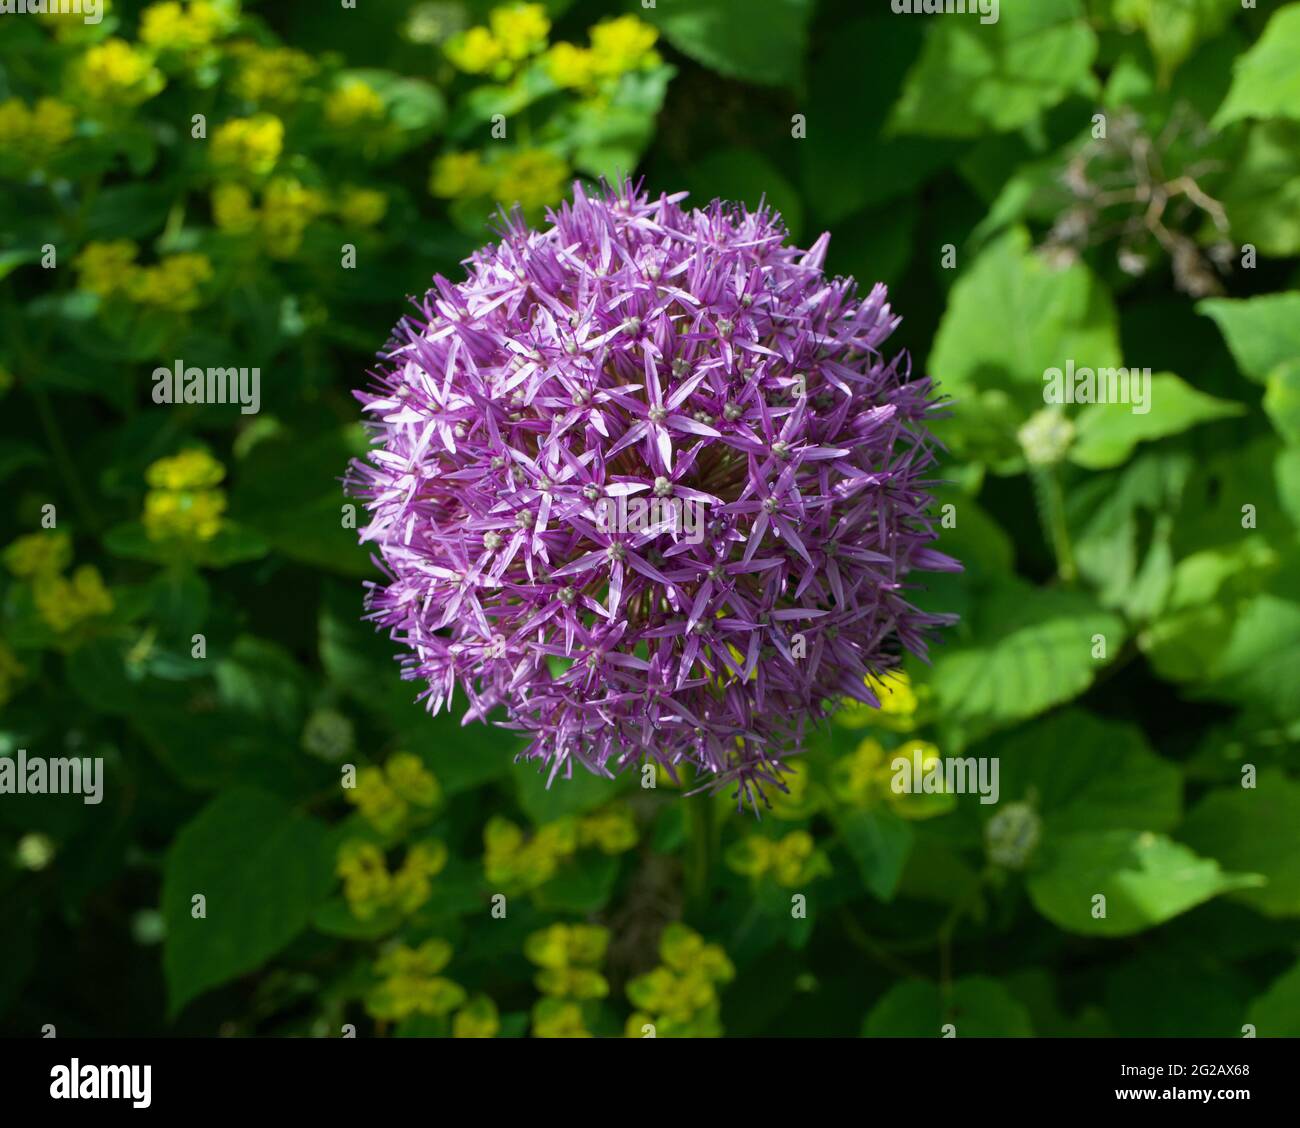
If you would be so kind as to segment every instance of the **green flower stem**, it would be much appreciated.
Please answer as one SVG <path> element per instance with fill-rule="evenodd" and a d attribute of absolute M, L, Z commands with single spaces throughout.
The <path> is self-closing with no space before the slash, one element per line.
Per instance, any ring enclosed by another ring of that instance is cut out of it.
<path fill-rule="evenodd" d="M 1057 564 L 1058 575 L 1063 583 L 1071 586 L 1077 578 L 1077 569 L 1066 519 L 1063 490 L 1055 465 L 1031 465 L 1030 472 L 1040 518 L 1045 536 L 1052 548 Z"/>
<path fill-rule="evenodd" d="M 686 882 L 688 898 L 696 904 L 702 904 L 707 896 L 711 883 L 715 854 L 716 820 L 713 797 L 707 793 L 683 799 L 687 824 Z"/>

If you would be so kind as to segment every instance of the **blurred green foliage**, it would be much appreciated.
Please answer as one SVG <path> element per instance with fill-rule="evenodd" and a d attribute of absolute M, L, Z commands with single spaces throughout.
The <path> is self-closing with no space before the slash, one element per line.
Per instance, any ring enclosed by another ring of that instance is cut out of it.
<path fill-rule="evenodd" d="M 1194 0 L 1001 0 L 1000 17 L 907 15 L 835 0 L 661 0 L 652 8 L 609 0 L 365 0 L 360 4 L 113 1 L 98 25 L 71 17 L 5 16 L 0 41 L 0 755 L 103 757 L 105 799 L 0 794 L 0 1012 L 5 1032 L 311 1034 L 506 1036 L 790 1034 L 959 1035 L 1300 1035 L 1300 3 Z M 938 428 L 950 452 L 938 501 L 944 548 L 967 566 L 917 594 L 927 607 L 963 616 L 933 660 L 879 686 L 883 710 L 848 709 L 812 740 L 761 822 L 664 776 L 547 781 L 511 759 L 518 745 L 504 730 L 428 716 L 361 614 L 361 580 L 374 575 L 338 478 L 365 443 L 350 394 L 411 296 L 487 239 L 493 210 L 517 202 L 536 220 L 570 183 L 634 168 L 657 190 L 775 203 L 798 240 L 832 230 L 830 269 L 890 285 L 904 345 L 954 402 Z M 1152 370 L 1150 412 L 1112 404 L 1044 405 L 1043 374 L 1067 364 Z M 259 368 L 261 407 L 154 401 L 154 366 Z M 950 792 L 896 793 L 897 756 L 928 771 L 965 756 L 999 764 L 999 803 Z"/>

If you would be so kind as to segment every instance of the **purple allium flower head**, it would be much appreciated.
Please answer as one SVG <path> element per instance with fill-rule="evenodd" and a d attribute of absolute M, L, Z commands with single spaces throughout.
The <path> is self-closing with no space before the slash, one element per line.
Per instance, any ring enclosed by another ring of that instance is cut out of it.
<path fill-rule="evenodd" d="M 852 280 L 824 276 L 825 234 L 807 252 L 789 246 L 779 215 L 721 203 L 690 211 L 678 206 L 685 194 L 650 199 L 627 183 L 594 199 L 580 187 L 539 232 L 516 215 L 504 221 L 501 242 L 471 256 L 463 284 L 437 276 L 415 315 L 398 324 L 371 391 L 359 393 L 377 443 L 348 479 L 371 513 L 361 538 L 378 546 L 389 582 L 369 586 L 369 617 L 405 646 L 404 676 L 428 683 L 421 695 L 433 713 L 464 691 L 468 722 L 503 706 L 505 724 L 530 738 L 523 757 L 545 762 L 552 779 L 577 765 L 607 776 L 634 763 L 693 764 L 713 784 L 735 781 L 741 801 L 762 795 L 806 730 L 846 696 L 878 706 L 863 677 L 897 666 L 905 649 L 925 657 L 927 635 L 952 617 L 921 613 L 907 601 L 909 572 L 961 568 L 934 548 L 927 475 L 934 458 L 925 418 L 936 406 L 928 379 L 910 379 L 906 356 L 885 360 L 880 348 L 898 323 L 879 284 L 863 299 Z"/>

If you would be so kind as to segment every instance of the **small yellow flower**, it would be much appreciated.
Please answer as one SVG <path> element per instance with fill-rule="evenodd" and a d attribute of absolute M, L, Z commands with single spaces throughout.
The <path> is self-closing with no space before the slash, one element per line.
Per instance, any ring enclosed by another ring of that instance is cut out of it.
<path fill-rule="evenodd" d="M 305 230 L 316 218 L 327 210 L 327 202 L 324 194 L 291 178 L 277 177 L 269 182 L 264 193 L 261 217 L 261 236 L 268 252 L 274 258 L 290 258 L 299 251 Z"/>
<path fill-rule="evenodd" d="M 205 0 L 195 0 L 186 7 L 173 0 L 164 0 L 145 9 L 141 15 L 140 38 L 143 43 L 158 51 L 170 50 L 180 53 L 190 53 L 207 46 L 227 28 L 227 22 L 215 5 Z"/>
<path fill-rule="evenodd" d="M 431 194 L 440 198 L 474 197 L 484 195 L 491 191 L 493 180 L 491 173 L 484 164 L 479 152 L 446 153 L 436 159 L 432 168 L 429 189 Z"/>
<path fill-rule="evenodd" d="M 340 847 L 335 873 L 344 881 L 344 896 L 354 916 L 361 920 L 369 919 L 391 902 L 393 880 L 387 869 L 383 853 L 374 843 L 349 840 Z"/>
<path fill-rule="evenodd" d="M 551 997 L 538 1000 L 533 1009 L 533 1036 L 541 1038 L 582 1038 L 591 1037 L 590 1032 L 586 1029 L 580 1005 L 575 1002 Z"/>
<path fill-rule="evenodd" d="M 484 995 L 477 995 L 472 998 L 454 1015 L 452 1030 L 453 1038 L 494 1038 L 500 1030 L 500 1025 L 498 1009 L 492 999 Z"/>
<path fill-rule="evenodd" d="M 378 767 L 368 766 L 358 771 L 354 787 L 345 789 L 345 798 L 351 804 L 357 807 L 364 818 L 383 833 L 390 833 L 400 826 L 409 812 L 409 806 L 393 789 L 387 781 L 383 772 Z"/>
<path fill-rule="evenodd" d="M 942 815 L 953 809 L 956 803 L 956 795 L 948 790 L 944 778 L 944 758 L 936 745 L 920 740 L 911 740 L 898 747 L 891 756 L 889 785 L 887 796 L 894 811 L 905 818 L 918 820 Z"/>
<path fill-rule="evenodd" d="M 485 27 L 479 26 L 471 28 L 449 40 L 444 49 L 448 59 L 459 69 L 470 74 L 485 74 L 494 70 L 505 59 L 505 46 Z"/>
<path fill-rule="evenodd" d="M 46 97 L 38 100 L 34 108 L 30 109 L 20 99 L 12 98 L 0 104 L 0 146 L 11 149 L 26 160 L 39 165 L 59 150 L 75 133 L 76 111 L 70 104 Z"/>
<path fill-rule="evenodd" d="M 226 499 L 221 491 L 176 492 L 163 490 L 154 490 L 146 494 L 142 519 L 148 538 L 156 542 L 171 540 L 206 542 L 214 538 L 221 528 Z"/>
<path fill-rule="evenodd" d="M 238 62 L 238 68 L 232 82 L 232 88 L 239 97 L 255 102 L 271 102 L 290 103 L 298 99 L 303 84 L 317 72 L 318 68 L 311 56 L 299 50 L 286 47 L 265 48 L 250 42 L 241 42 L 229 46 L 228 51 Z"/>
<path fill-rule="evenodd" d="M 273 169 L 283 149 L 284 125 L 278 117 L 270 114 L 259 114 L 248 118 L 236 118 L 222 124 L 214 134 L 211 147 L 213 164 L 217 167 L 248 176 L 259 177 L 266 175 Z"/>
<path fill-rule="evenodd" d="M 527 212 L 533 212 L 559 201 L 564 195 L 570 173 L 567 163 L 559 156 L 546 149 L 521 150 L 509 156 L 501 163 L 499 175 L 493 190 L 493 197 L 507 206 L 517 203 Z"/>
<path fill-rule="evenodd" d="M 712 982 L 728 982 L 734 978 L 735 969 L 721 945 L 706 943 L 698 933 L 680 922 L 674 922 L 666 925 L 660 937 L 659 952 L 664 965 L 679 972 L 698 971 Z"/>
<path fill-rule="evenodd" d="M 659 64 L 660 58 L 653 48 L 658 38 L 658 30 L 630 14 L 596 24 L 590 31 L 591 51 L 596 72 L 599 76 L 614 78 L 633 70 L 650 68 Z"/>
<path fill-rule="evenodd" d="M 447 941 L 440 939 L 430 939 L 414 949 L 404 945 L 396 947 L 383 955 L 376 963 L 376 971 L 381 974 L 427 978 L 438 974 L 447 966 L 453 956 L 453 950 Z"/>
<path fill-rule="evenodd" d="M 376 962 L 375 971 L 385 978 L 367 999 L 367 1008 L 376 1018 L 398 1020 L 417 1014 L 443 1017 L 465 1004 L 467 993 L 459 985 L 437 975 L 451 959 L 452 949 L 444 940 L 435 939 L 425 942 L 416 950 L 402 945 L 387 953 Z"/>
<path fill-rule="evenodd" d="M 127 294 L 136 302 L 178 312 L 193 310 L 201 304 L 200 285 L 214 277 L 210 261 L 204 254 L 184 253 L 165 257 L 156 266 L 142 268 L 133 274 L 126 286 Z"/>
<path fill-rule="evenodd" d="M 427 902 L 432 892 L 431 879 L 441 872 L 447 863 L 448 853 L 446 845 L 436 841 L 428 841 L 412 846 L 408 852 L 402 866 L 393 876 L 391 894 L 394 905 L 404 913 L 412 913 Z"/>
<path fill-rule="evenodd" d="M 134 263 L 139 249 L 131 240 L 116 240 L 107 242 L 89 242 L 73 262 L 78 274 L 78 288 L 105 297 L 125 291 L 139 269 Z"/>
<path fill-rule="evenodd" d="M 842 727 L 853 729 L 874 726 L 898 732 L 912 731 L 916 726 L 916 715 L 920 697 L 904 670 L 892 670 L 880 677 L 868 675 L 864 678 L 864 685 L 881 702 L 878 709 L 849 698 L 844 699 L 843 706 L 835 715 L 835 722 Z"/>
<path fill-rule="evenodd" d="M 404 800 L 417 806 L 431 807 L 437 804 L 441 797 L 441 789 L 436 778 L 427 770 L 419 757 L 410 753 L 398 753 L 391 756 L 386 763 L 385 772 L 390 788 Z"/>
<path fill-rule="evenodd" d="M 150 464 L 145 473 L 146 481 L 152 488 L 178 491 L 208 489 L 219 485 L 225 476 L 225 468 L 220 462 L 200 448 L 190 448 L 174 456 L 160 459 Z"/>
<path fill-rule="evenodd" d="M 343 189 L 337 207 L 337 215 L 346 224 L 361 227 L 370 227 L 381 221 L 386 213 L 388 203 L 387 196 L 382 192 L 372 189 L 349 186 Z"/>
<path fill-rule="evenodd" d="M 54 630 L 62 634 L 90 618 L 108 614 L 114 609 L 114 602 L 97 569 L 90 565 L 83 565 L 75 570 L 70 579 L 55 575 L 45 574 L 37 577 L 33 585 L 33 594 L 38 613 L 44 622 Z"/>
<path fill-rule="evenodd" d="M 524 952 L 529 961 L 544 969 L 561 969 L 573 966 L 593 966 L 604 960 L 610 937 L 609 929 L 594 925 L 557 923 L 532 933 L 526 938 Z"/>
<path fill-rule="evenodd" d="M 489 21 L 492 34 L 506 58 L 512 61 L 520 61 L 544 48 L 551 25 L 544 6 L 537 3 L 520 3 L 494 9 L 490 14 Z"/>
<path fill-rule="evenodd" d="M 258 213 L 250 190 L 241 184 L 223 183 L 213 189 L 211 197 L 213 218 L 218 228 L 232 234 L 245 234 L 255 229 L 258 222 Z"/>
<path fill-rule="evenodd" d="M 596 846 L 604 853 L 610 855 L 621 853 L 633 848 L 637 842 L 636 824 L 629 811 L 620 807 L 597 812 L 582 819 L 579 824 L 579 845 L 584 846 Z"/>
<path fill-rule="evenodd" d="M 29 579 L 37 576 L 59 574 L 72 561 L 72 542 L 66 533 L 52 530 L 25 535 L 18 538 L 7 547 L 4 554 L 6 563 L 12 573 L 19 578 Z"/>
<path fill-rule="evenodd" d="M 558 86 L 569 89 L 580 89 L 590 87 L 596 76 L 596 61 L 591 51 L 566 42 L 559 42 L 552 46 L 546 56 L 547 71 Z"/>
<path fill-rule="evenodd" d="M 88 100 L 118 106 L 132 106 L 144 101 L 158 93 L 166 83 L 160 71 L 154 67 L 149 58 L 122 39 L 111 38 L 88 49 L 82 57 L 74 73 L 77 87 Z"/>
<path fill-rule="evenodd" d="M 328 97 L 325 106 L 326 118 L 331 125 L 341 128 L 349 128 L 380 119 L 384 116 L 384 103 L 377 91 L 363 80 L 354 77 L 344 79 Z"/>
<path fill-rule="evenodd" d="M 43 144 L 52 149 L 60 146 L 74 135 L 75 129 L 76 111 L 71 105 L 52 98 L 39 98 L 32 116 L 33 131 Z"/>
<path fill-rule="evenodd" d="M 838 801 L 853 805 L 865 805 L 883 793 L 887 787 L 889 770 L 885 762 L 885 750 L 879 742 L 871 737 L 862 741 L 854 752 L 836 761 L 831 772 L 831 790 Z"/>

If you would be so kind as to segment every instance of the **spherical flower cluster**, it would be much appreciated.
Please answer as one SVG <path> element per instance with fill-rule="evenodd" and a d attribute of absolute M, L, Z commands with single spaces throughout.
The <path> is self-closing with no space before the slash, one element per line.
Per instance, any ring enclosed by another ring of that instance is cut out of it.
<path fill-rule="evenodd" d="M 701 211 L 680 208 L 681 195 L 651 199 L 626 185 L 592 199 L 580 186 L 540 232 L 515 215 L 503 224 L 502 240 L 467 259 L 469 280 L 457 285 L 442 277 L 396 330 L 370 391 L 358 392 L 377 444 L 351 471 L 348 484 L 370 511 L 361 539 L 377 547 L 389 580 L 369 588 L 369 615 L 405 647 L 404 676 L 428 683 L 421 695 L 431 712 L 451 704 L 458 686 L 468 698 L 467 723 L 504 709 L 503 724 L 528 735 L 524 758 L 545 762 L 552 780 L 578 766 L 606 776 L 639 762 L 656 761 L 671 773 L 688 763 L 713 783 L 735 782 L 741 800 L 757 798 L 810 726 L 847 697 L 878 706 L 867 680 L 897 666 L 905 649 L 924 656 L 930 632 L 952 618 L 920 612 L 908 601 L 913 572 L 961 567 L 935 550 L 928 489 L 935 449 L 925 423 L 936 405 L 929 380 L 911 379 L 906 357 L 886 360 L 880 348 L 897 324 L 881 285 L 862 298 L 852 280 L 825 277 L 826 235 L 806 252 L 790 246 L 778 215 L 717 203 Z"/>

